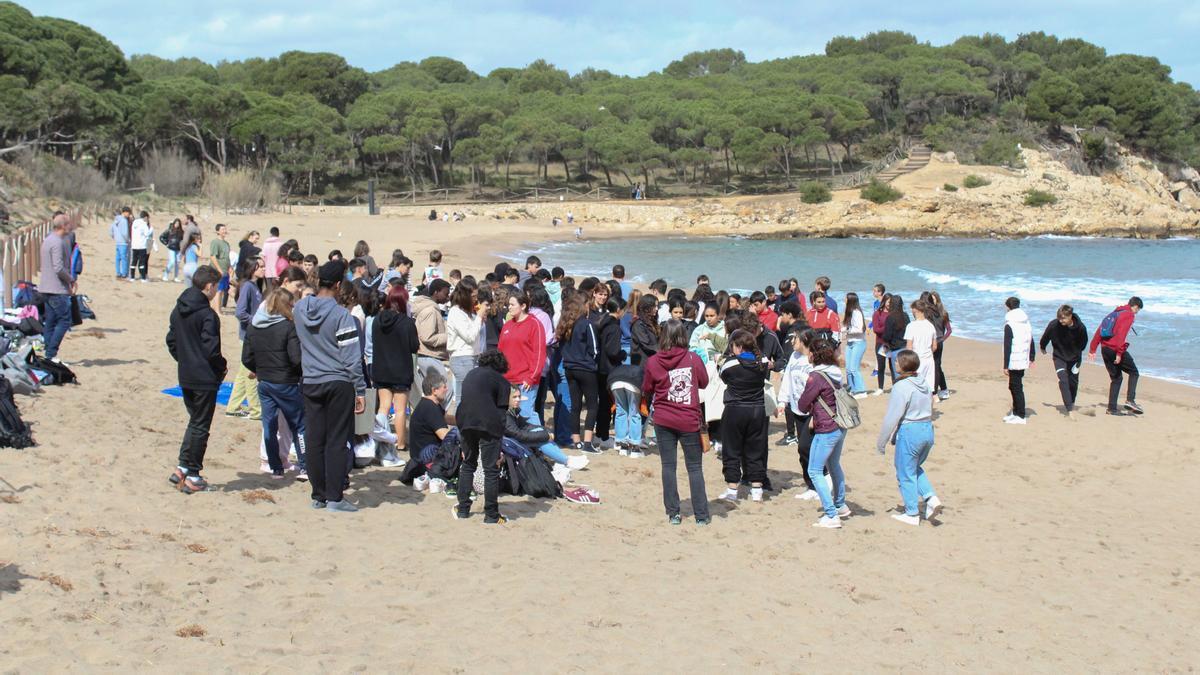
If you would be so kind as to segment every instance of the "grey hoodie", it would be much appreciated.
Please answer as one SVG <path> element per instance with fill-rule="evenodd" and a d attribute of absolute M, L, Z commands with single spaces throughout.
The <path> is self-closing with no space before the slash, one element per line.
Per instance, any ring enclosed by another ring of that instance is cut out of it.
<path fill-rule="evenodd" d="M 353 383 L 357 395 L 365 394 L 366 385 L 362 368 L 359 325 L 347 310 L 338 305 L 334 299 L 310 296 L 300 300 L 295 306 L 293 313 L 302 352 L 303 383 L 311 384 L 346 381 Z"/>
<path fill-rule="evenodd" d="M 888 405 L 877 442 L 877 451 L 883 455 L 889 442 L 894 444 L 896 433 L 901 425 L 907 423 L 928 421 L 932 420 L 932 400 L 931 391 L 924 378 L 917 376 L 909 376 L 898 381 L 893 385 Z"/>
<path fill-rule="evenodd" d="M 275 324 L 286 320 L 286 317 L 282 315 L 272 314 L 268 312 L 265 303 L 260 303 L 257 310 L 251 320 L 251 325 L 260 328 L 266 328 Z"/>

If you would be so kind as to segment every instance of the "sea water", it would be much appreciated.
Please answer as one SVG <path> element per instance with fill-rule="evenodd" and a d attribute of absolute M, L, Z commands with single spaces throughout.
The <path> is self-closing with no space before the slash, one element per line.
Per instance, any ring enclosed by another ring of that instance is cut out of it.
<path fill-rule="evenodd" d="M 578 241 L 549 244 L 511 253 L 517 259 L 536 252 L 546 266 L 561 266 L 573 277 L 593 275 L 607 280 L 615 263 L 624 264 L 629 280 L 646 283 L 660 277 L 690 293 L 699 274 L 709 275 L 714 291 L 722 288 L 746 293 L 794 276 L 807 294 L 818 275 L 832 277 L 831 293 L 841 304 L 846 291 L 857 292 L 865 308 L 871 308 L 871 286 L 879 281 L 903 296 L 906 306 L 924 290 L 938 290 L 951 316 L 955 336 L 995 342 L 1002 340 L 1006 297 L 1020 297 L 1038 338 L 1061 304 L 1071 304 L 1091 334 L 1105 315 L 1133 295 L 1141 297 L 1146 307 L 1137 316 L 1130 349 L 1142 373 L 1200 386 L 1200 239 L 1138 240 L 1049 236 L 1015 240 L 967 239 L 816 239 L 752 240 L 740 238 L 679 238 Z"/>

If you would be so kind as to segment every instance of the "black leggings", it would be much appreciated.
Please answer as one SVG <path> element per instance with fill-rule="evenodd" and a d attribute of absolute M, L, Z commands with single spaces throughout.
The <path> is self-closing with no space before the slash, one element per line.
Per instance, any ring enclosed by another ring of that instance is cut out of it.
<path fill-rule="evenodd" d="M 570 394 L 571 408 L 571 432 L 578 435 L 583 431 L 594 431 L 596 423 L 596 418 L 599 406 L 599 397 L 597 377 L 597 372 L 572 369 L 566 369 L 566 376 Z M 586 416 L 585 425 L 581 431 L 580 418 L 586 404 Z"/>
<path fill-rule="evenodd" d="M 595 436 L 603 440 L 609 440 L 610 432 L 613 419 L 613 401 L 611 390 L 607 387 L 607 374 L 597 374 L 597 381 L 599 401 L 595 427 Z"/>
<path fill-rule="evenodd" d="M 935 393 L 948 390 L 945 375 L 942 366 L 942 360 L 946 342 L 944 341 L 938 344 L 938 349 L 934 352 L 935 374 L 935 385 L 934 389 Z"/>
<path fill-rule="evenodd" d="M 798 444 L 797 449 L 805 483 L 809 489 L 815 489 L 812 479 L 808 472 L 808 467 L 812 441 L 813 441 L 814 433 L 811 427 L 811 416 L 805 415 L 795 415 L 798 435 Z M 825 468 L 824 473 L 828 474 L 828 468 Z"/>
<path fill-rule="evenodd" d="M 890 369 L 893 382 L 895 381 L 895 372 L 891 360 L 887 357 L 879 354 L 877 345 L 876 352 L 876 364 L 878 389 L 883 390 L 885 383 L 885 371 Z"/>

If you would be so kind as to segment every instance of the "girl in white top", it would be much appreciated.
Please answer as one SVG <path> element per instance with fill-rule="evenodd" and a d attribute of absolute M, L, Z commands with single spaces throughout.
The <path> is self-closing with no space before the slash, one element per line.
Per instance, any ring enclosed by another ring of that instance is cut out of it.
<path fill-rule="evenodd" d="M 841 334 L 845 352 L 845 363 L 847 382 L 851 393 L 857 398 L 863 398 L 867 396 L 864 381 L 860 372 L 861 362 L 866 350 L 866 337 L 867 323 L 856 293 L 846 293 L 845 300 Z"/>
<path fill-rule="evenodd" d="M 465 278 L 456 286 L 451 298 L 451 307 L 446 318 L 447 342 L 450 369 L 454 376 L 453 389 L 454 393 L 452 405 L 455 409 L 461 399 L 462 383 L 468 373 L 475 367 L 478 356 L 481 352 L 481 339 L 485 339 L 485 334 L 482 330 L 482 318 L 488 311 L 486 303 L 480 307 L 477 303 L 477 286 L 471 279 Z"/>
<path fill-rule="evenodd" d="M 934 389 L 935 372 L 934 363 L 934 352 L 938 347 L 936 331 L 932 323 L 925 318 L 930 309 L 927 303 L 921 300 L 916 300 L 911 305 L 914 320 L 909 323 L 905 330 L 904 338 L 907 344 L 907 348 L 916 352 L 921 361 L 917 374 L 926 384 L 931 393 Z"/>

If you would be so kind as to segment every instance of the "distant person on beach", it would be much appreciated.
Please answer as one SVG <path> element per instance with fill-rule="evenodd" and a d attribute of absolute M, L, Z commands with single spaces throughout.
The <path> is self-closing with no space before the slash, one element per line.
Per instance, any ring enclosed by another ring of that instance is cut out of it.
<path fill-rule="evenodd" d="M 262 256 L 265 262 L 266 277 L 270 285 L 277 284 L 278 275 L 277 271 L 278 253 L 281 246 L 284 242 L 280 237 L 280 229 L 274 226 L 269 229 L 269 235 L 262 245 Z"/>
<path fill-rule="evenodd" d="M 435 249 L 430 251 L 428 258 L 429 262 L 423 273 L 421 285 L 429 284 L 435 279 L 440 279 L 444 277 L 441 265 L 443 256 L 441 251 Z"/>
<path fill-rule="evenodd" d="M 920 369 L 920 358 L 914 351 L 905 349 L 896 357 L 900 373 L 891 393 L 876 445 L 877 452 L 884 454 L 889 443 L 895 446 L 894 463 L 900 492 L 905 512 L 892 514 L 892 518 L 907 525 L 918 526 L 920 522 L 920 500 L 925 501 L 925 519 L 933 520 L 943 508 L 923 468 L 934 443 L 934 431 L 932 421 L 932 392 L 925 380 L 918 373 Z"/>
<path fill-rule="evenodd" d="M 618 283 L 621 291 L 621 298 L 627 303 L 629 302 L 633 288 L 633 284 L 625 280 L 626 272 L 624 265 L 617 264 L 612 267 L 612 279 Z"/>
<path fill-rule="evenodd" d="M 827 306 L 836 314 L 839 310 L 839 306 L 836 300 L 830 293 L 831 281 L 828 276 L 820 276 L 815 279 L 814 284 L 814 290 L 819 291 L 825 295 Z"/>
<path fill-rule="evenodd" d="M 1020 307 L 1020 300 L 1016 297 L 1009 297 L 1005 302 L 1006 312 L 1003 344 L 1004 352 L 1004 372 L 1008 378 L 1010 391 L 1012 398 L 1012 412 L 1003 419 L 1004 423 L 1022 425 L 1026 424 L 1025 398 L 1023 388 L 1023 377 L 1026 370 L 1033 368 L 1035 357 L 1035 345 L 1028 316 Z"/>
<path fill-rule="evenodd" d="M 133 221 L 130 232 L 130 248 L 132 259 L 129 281 L 134 282 L 136 276 L 144 283 L 148 282 L 149 250 L 154 243 L 154 231 L 150 221 L 150 214 L 145 211 L 141 211 L 138 218 Z"/>
<path fill-rule="evenodd" d="M 181 250 L 186 250 L 193 242 L 198 243 L 202 240 L 202 231 L 192 215 L 188 214 L 184 216 L 183 229 L 183 236 L 181 246 Z"/>
<path fill-rule="evenodd" d="M 222 276 L 218 286 L 220 297 L 220 306 L 223 310 L 227 305 L 229 294 L 231 276 L 233 272 L 230 256 L 230 245 L 227 240 L 228 232 L 227 226 L 223 224 L 215 225 L 216 237 L 211 243 L 209 249 L 209 264 L 221 272 Z"/>
<path fill-rule="evenodd" d="M 337 296 L 344 281 L 345 267 L 341 261 L 330 261 L 320 267 L 318 295 L 304 298 L 297 303 L 294 310 L 297 334 L 301 344 L 306 434 L 307 465 L 311 485 L 312 507 L 335 512 L 353 512 L 359 509 L 346 499 L 343 492 L 350 463 L 348 446 L 354 432 L 354 417 L 365 409 L 365 379 L 363 373 L 358 323 L 347 310 L 337 304 Z"/>
<path fill-rule="evenodd" d="M 116 277 L 120 279 L 128 278 L 131 272 L 130 255 L 130 239 L 132 220 L 132 209 L 127 206 L 121 209 L 110 226 L 110 238 L 114 240 L 115 250 L 115 265 Z"/>
<path fill-rule="evenodd" d="M 182 292 L 170 317 L 166 343 L 169 352 L 178 365 L 177 374 L 189 420 L 178 455 L 178 465 L 169 480 L 185 495 L 206 490 L 209 486 L 201 474 L 219 387 L 227 372 L 227 363 L 221 352 L 220 319 L 210 304 L 216 296 L 221 274 L 213 267 L 206 265 L 198 268 L 191 278 L 191 285 Z"/>
<path fill-rule="evenodd" d="M 64 237 L 69 225 L 67 216 L 60 214 L 52 219 L 50 232 L 40 245 L 40 274 L 38 292 L 43 296 L 45 308 L 42 324 L 46 358 L 59 363 L 57 355 L 61 343 L 72 324 L 72 310 L 73 296 L 76 291 L 76 283 L 70 272 L 70 263 L 64 242 Z"/>
<path fill-rule="evenodd" d="M 1055 319 L 1050 321 L 1043 333 L 1039 342 L 1041 354 L 1046 354 L 1047 345 L 1054 345 L 1052 358 L 1064 406 L 1064 414 L 1073 418 L 1084 349 L 1088 346 L 1088 332 L 1082 321 L 1074 311 L 1071 305 L 1064 304 L 1057 311 Z"/>
<path fill-rule="evenodd" d="M 182 221 L 176 217 L 169 225 L 163 236 L 163 242 L 167 249 L 167 262 L 162 277 L 163 282 L 172 281 L 179 283 L 183 265 L 183 252 L 181 248 L 184 233 Z"/>
<path fill-rule="evenodd" d="M 1100 347 L 1104 364 L 1110 377 L 1110 386 L 1108 403 L 1106 414 L 1113 415 L 1123 414 L 1117 406 L 1117 402 L 1124 374 L 1128 374 L 1129 379 L 1124 410 L 1137 415 L 1143 414 L 1144 410 L 1136 401 L 1136 389 L 1139 377 L 1139 372 L 1133 357 L 1129 352 L 1128 334 L 1132 330 L 1135 317 L 1143 308 L 1143 302 L 1140 297 L 1135 296 L 1130 298 L 1127 304 L 1116 308 L 1108 314 L 1098 327 L 1089 345 L 1089 359 L 1094 361 L 1097 347 Z"/>

